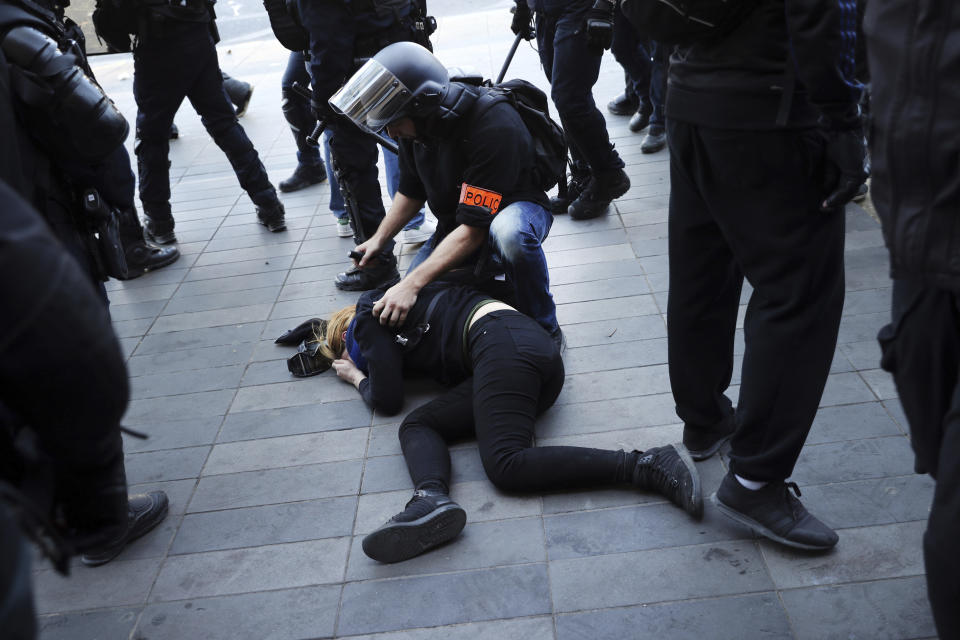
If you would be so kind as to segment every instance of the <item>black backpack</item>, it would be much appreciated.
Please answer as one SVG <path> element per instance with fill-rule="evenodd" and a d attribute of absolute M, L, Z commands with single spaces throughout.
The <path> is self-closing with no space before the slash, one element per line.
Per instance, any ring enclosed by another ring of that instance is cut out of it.
<path fill-rule="evenodd" d="M 491 86 L 479 99 L 477 116 L 499 102 L 509 101 L 519 113 L 533 139 L 536 159 L 537 186 L 545 191 L 552 188 L 565 178 L 567 155 L 566 145 L 563 130 L 550 116 L 548 99 L 544 92 L 526 80 L 514 79 Z"/>
<path fill-rule="evenodd" d="M 624 0 L 620 8 L 642 37 L 667 45 L 686 45 L 718 39 L 734 30 L 743 20 L 759 4 L 759 0 Z"/>

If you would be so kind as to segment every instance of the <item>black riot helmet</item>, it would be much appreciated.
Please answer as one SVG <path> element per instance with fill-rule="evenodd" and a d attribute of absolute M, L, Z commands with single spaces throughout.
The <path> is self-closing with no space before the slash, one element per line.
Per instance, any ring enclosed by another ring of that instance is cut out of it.
<path fill-rule="evenodd" d="M 385 47 L 363 65 L 329 101 L 332 107 L 349 118 L 357 125 L 377 132 L 391 122 L 405 116 L 417 118 L 428 117 L 436 106 L 441 103 L 450 85 L 449 75 L 443 64 L 427 49 L 413 42 L 398 42 Z"/>

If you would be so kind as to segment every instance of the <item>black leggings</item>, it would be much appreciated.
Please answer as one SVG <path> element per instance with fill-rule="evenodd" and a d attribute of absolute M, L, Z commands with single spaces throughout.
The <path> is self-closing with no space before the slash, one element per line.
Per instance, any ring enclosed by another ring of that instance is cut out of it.
<path fill-rule="evenodd" d="M 476 435 L 480 456 L 487 475 L 498 488 L 509 491 L 538 491 L 614 483 L 624 480 L 624 452 L 565 446 L 533 447 L 535 418 L 555 402 L 564 382 L 563 362 L 553 342 L 536 322 L 516 311 L 500 309 L 480 318 L 469 331 L 469 346 L 474 374 L 438 398 L 414 410 L 402 422 L 399 435 L 404 456 L 415 488 L 426 486 L 450 488 L 450 460 L 447 443 Z"/>

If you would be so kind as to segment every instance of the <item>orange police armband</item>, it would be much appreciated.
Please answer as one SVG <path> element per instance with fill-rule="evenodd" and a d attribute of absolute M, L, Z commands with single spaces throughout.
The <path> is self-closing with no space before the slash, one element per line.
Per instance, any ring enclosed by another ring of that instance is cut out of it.
<path fill-rule="evenodd" d="M 462 185 L 459 203 L 469 205 L 486 208 L 490 210 L 491 215 L 497 213 L 502 199 L 502 195 L 493 191 L 470 185 L 464 182 Z"/>

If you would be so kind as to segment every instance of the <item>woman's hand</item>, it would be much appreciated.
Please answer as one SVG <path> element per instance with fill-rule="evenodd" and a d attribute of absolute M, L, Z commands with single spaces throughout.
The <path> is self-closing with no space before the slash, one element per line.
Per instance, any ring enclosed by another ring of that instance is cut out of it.
<path fill-rule="evenodd" d="M 332 362 L 332 366 L 335 370 L 339 378 L 353 385 L 359 389 L 360 382 L 366 377 L 352 361 L 347 359 L 337 359 Z"/>

